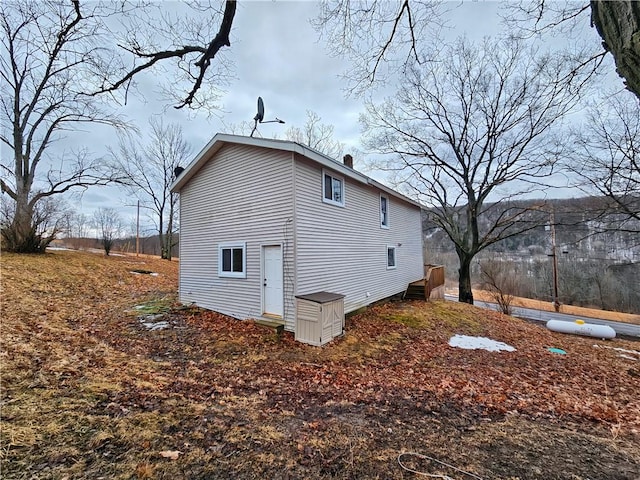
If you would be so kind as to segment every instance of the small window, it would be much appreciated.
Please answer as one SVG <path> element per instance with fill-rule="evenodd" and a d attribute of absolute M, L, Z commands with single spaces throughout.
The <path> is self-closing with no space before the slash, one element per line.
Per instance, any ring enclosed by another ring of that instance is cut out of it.
<path fill-rule="evenodd" d="M 380 222 L 381 228 L 389 228 L 389 202 L 388 197 L 384 196 L 380 196 Z"/>
<path fill-rule="evenodd" d="M 392 269 L 396 268 L 396 247 L 394 246 L 387 246 L 387 269 Z"/>
<path fill-rule="evenodd" d="M 246 271 L 245 267 L 246 263 L 246 245 L 244 242 L 238 243 L 219 244 L 219 266 L 218 273 L 220 277 L 227 277 L 246 278 Z"/>
<path fill-rule="evenodd" d="M 344 180 L 341 178 L 329 173 L 323 171 L 323 202 L 340 206 L 344 206 Z"/>

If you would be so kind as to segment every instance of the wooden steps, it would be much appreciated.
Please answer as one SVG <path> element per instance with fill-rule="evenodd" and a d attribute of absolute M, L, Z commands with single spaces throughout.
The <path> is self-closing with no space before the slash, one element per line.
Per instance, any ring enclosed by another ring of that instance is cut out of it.
<path fill-rule="evenodd" d="M 424 282 L 420 281 L 419 282 L 415 282 L 408 285 L 406 292 L 405 290 L 404 298 L 407 299 L 422 300 L 426 300 L 425 293 L 425 287 Z"/>
<path fill-rule="evenodd" d="M 273 329 L 275 333 L 279 335 L 284 332 L 284 322 L 280 320 L 259 319 L 255 319 L 255 324 L 259 325 Z"/>
<path fill-rule="evenodd" d="M 403 296 L 404 299 L 411 299 L 427 301 L 431 299 L 444 299 L 445 272 L 443 266 L 431 265 L 424 265 L 424 269 L 425 275 L 423 279 L 410 283 L 407 288 Z"/>

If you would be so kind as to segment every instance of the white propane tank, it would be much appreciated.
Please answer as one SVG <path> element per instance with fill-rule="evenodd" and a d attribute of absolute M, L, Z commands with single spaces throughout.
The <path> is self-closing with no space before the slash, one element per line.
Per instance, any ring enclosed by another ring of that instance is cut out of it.
<path fill-rule="evenodd" d="M 615 338 L 616 334 L 615 330 L 609 326 L 603 325 L 585 323 L 583 320 L 577 320 L 574 322 L 555 320 L 551 320 L 546 323 L 548 329 L 556 332 L 574 334 L 588 336 L 605 339 L 611 339 Z"/>

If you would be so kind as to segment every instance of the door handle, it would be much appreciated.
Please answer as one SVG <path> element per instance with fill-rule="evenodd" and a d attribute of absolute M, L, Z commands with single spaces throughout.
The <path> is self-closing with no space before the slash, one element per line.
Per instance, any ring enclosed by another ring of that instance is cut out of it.
<path fill-rule="evenodd" d="M 267 279 L 264 279 L 263 287 L 264 285 L 266 288 L 267 284 Z"/>

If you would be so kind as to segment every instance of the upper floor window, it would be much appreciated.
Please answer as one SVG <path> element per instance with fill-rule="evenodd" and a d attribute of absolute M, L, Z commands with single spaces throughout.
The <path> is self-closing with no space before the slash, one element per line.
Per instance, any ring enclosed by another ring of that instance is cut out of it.
<path fill-rule="evenodd" d="M 344 198 L 344 182 L 343 178 L 335 176 L 334 174 L 323 171 L 323 202 L 340 206 L 344 206 L 345 203 Z"/>
<path fill-rule="evenodd" d="M 218 275 L 221 277 L 227 277 L 246 278 L 246 243 L 242 242 L 237 243 L 219 244 Z"/>
<path fill-rule="evenodd" d="M 380 224 L 381 228 L 389 228 L 389 201 L 388 197 L 380 195 Z"/>

